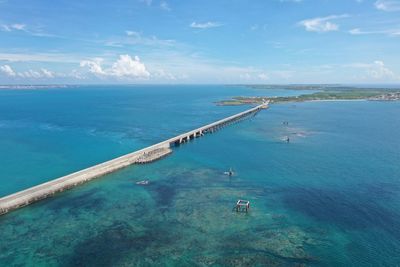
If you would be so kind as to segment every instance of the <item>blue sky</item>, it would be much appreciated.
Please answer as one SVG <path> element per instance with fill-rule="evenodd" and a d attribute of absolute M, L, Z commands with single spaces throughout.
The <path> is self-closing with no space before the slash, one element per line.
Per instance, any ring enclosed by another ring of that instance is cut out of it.
<path fill-rule="evenodd" d="M 0 84 L 91 83 L 319 83 L 400 83 L 400 0 L 212 0 L 117 0 L 111 1 L 79 0 L 0 0 Z"/>

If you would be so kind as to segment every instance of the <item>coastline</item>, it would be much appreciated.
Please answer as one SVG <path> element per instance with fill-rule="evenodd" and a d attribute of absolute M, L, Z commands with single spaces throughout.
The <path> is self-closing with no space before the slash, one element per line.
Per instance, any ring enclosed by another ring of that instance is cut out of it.
<path fill-rule="evenodd" d="M 386 89 L 351 88 L 351 87 L 342 88 L 338 89 L 339 88 L 330 89 L 332 88 L 321 87 L 320 91 L 308 94 L 301 94 L 294 96 L 276 96 L 272 97 L 268 96 L 236 96 L 229 99 L 216 102 L 217 105 L 226 106 L 249 105 L 262 103 L 268 99 L 272 104 L 281 103 L 309 102 L 334 101 L 400 101 L 400 90 Z M 286 89 L 290 89 L 289 85 Z M 262 89 L 257 88 L 258 90 Z"/>
<path fill-rule="evenodd" d="M 55 84 L 53 85 L 0 85 L 0 90 L 34 90 L 53 89 L 61 89 L 77 87 L 78 86 L 72 85 L 65 85 L 59 84 Z"/>
<path fill-rule="evenodd" d="M 307 100 L 302 102 L 356 102 L 367 101 L 371 101 L 373 100 L 365 99 L 323 99 L 319 100 Z"/>

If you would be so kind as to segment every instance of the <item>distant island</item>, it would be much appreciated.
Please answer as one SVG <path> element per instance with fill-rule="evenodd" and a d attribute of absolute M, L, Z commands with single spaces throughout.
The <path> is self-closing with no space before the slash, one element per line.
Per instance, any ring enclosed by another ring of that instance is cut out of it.
<path fill-rule="evenodd" d="M 260 85 L 248 85 L 248 87 L 258 89 L 263 89 L 267 90 L 272 89 L 303 90 L 312 90 L 317 92 L 295 96 L 281 96 L 277 97 L 265 96 L 237 96 L 227 100 L 222 100 L 215 103 L 218 105 L 228 106 L 239 105 L 259 104 L 268 100 L 272 103 L 299 102 L 312 101 L 323 101 L 356 100 L 381 101 L 400 101 L 400 89 L 376 88 L 365 88 L 351 87 L 336 85 Z"/>
<path fill-rule="evenodd" d="M 0 89 L 13 90 L 26 90 L 43 89 L 47 89 L 51 88 L 54 89 L 62 88 L 77 87 L 73 85 L 56 84 L 42 85 L 34 85 L 20 84 L 18 85 L 0 85 Z"/>

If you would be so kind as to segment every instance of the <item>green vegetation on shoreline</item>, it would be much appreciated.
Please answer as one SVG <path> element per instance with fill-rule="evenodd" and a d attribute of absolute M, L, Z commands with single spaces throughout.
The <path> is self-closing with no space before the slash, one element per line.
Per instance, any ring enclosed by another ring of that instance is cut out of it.
<path fill-rule="evenodd" d="M 359 100 L 392 101 L 400 100 L 400 89 L 361 88 L 334 86 L 324 86 L 326 85 L 318 86 L 314 85 L 306 86 L 307 85 L 280 86 L 276 87 L 272 86 L 252 85 L 248 87 L 259 89 L 277 89 L 300 90 L 318 90 L 318 92 L 296 96 L 275 97 L 265 96 L 248 97 L 238 96 L 228 100 L 223 100 L 216 103 L 219 105 L 236 105 L 259 104 L 267 100 L 268 100 L 272 103 L 297 102 L 312 101 L 335 100 Z"/>

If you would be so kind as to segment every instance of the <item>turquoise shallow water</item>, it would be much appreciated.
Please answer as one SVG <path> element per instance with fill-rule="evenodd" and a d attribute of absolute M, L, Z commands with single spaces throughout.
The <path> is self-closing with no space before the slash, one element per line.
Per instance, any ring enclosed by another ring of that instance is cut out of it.
<path fill-rule="evenodd" d="M 277 266 L 397 266 L 400 261 L 400 159 L 400 103 L 396 102 L 319 102 L 275 105 L 252 118 L 177 148 L 172 155 L 154 164 L 130 167 L 0 218 L 0 266 L 62 266 L 177 266 L 198 265 Z M 207 86 L 182 86 L 108 87 L 104 86 L 57 90 L 25 91 L 0 91 L 0 195 L 4 195 L 156 142 L 182 132 L 245 109 L 245 107 L 217 107 L 212 102 L 237 95 L 255 95 L 263 92 L 239 87 Z M 251 212 L 247 214 L 233 212 L 232 208 L 239 197 L 251 200 Z M 296 94 L 292 91 L 273 90 L 264 92 L 272 95 Z M 222 174 L 232 166 L 237 174 L 230 178 Z M 137 186 L 135 181 L 150 179 L 149 186 Z M 289 135 L 292 143 L 284 144 L 281 139 Z M 290 121 L 288 126 L 282 125 L 282 121 Z"/>

